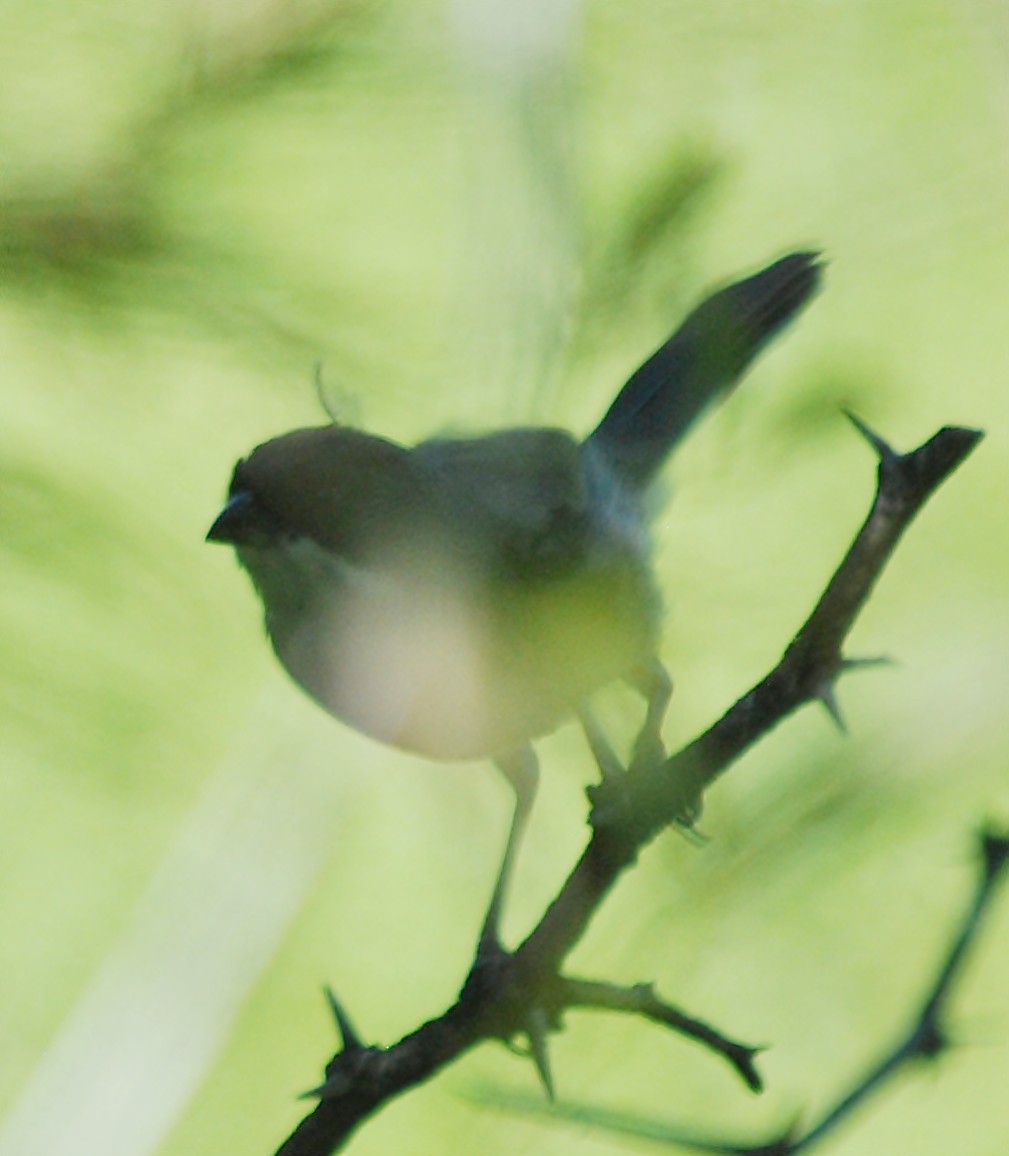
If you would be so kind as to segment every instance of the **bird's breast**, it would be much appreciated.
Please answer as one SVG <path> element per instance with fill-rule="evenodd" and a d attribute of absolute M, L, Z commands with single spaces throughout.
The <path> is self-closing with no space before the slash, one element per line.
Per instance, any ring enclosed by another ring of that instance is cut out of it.
<path fill-rule="evenodd" d="M 499 580 L 448 565 L 444 559 L 403 558 L 375 568 L 349 564 L 305 538 L 266 551 L 245 549 L 239 554 L 264 600 L 267 628 L 279 659 L 296 682 L 329 712 L 358 730 L 384 742 L 436 759 L 478 758 L 503 754 L 555 728 L 598 688 L 629 673 L 653 652 L 658 603 L 641 567 L 628 563 L 591 566 L 561 578 L 530 582 Z"/>

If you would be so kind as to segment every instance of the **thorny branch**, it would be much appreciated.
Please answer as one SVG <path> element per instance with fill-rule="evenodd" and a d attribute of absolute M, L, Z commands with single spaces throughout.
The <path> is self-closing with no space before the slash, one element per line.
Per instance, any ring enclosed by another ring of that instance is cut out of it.
<path fill-rule="evenodd" d="M 1009 866 L 1009 833 L 987 828 L 978 837 L 978 877 L 971 899 L 931 986 L 909 1026 L 819 1120 L 803 1131 L 793 1122 L 770 1140 L 750 1145 L 692 1135 L 663 1121 L 610 1112 L 597 1106 L 570 1102 L 550 1107 L 524 1096 L 479 1095 L 474 1098 L 498 1109 L 573 1121 L 612 1133 L 719 1156 L 797 1156 L 810 1150 L 899 1072 L 917 1062 L 934 1061 L 949 1048 L 949 1033 L 945 1022 L 948 1002 L 968 949 L 977 938 L 998 886 L 1004 882 Z"/>
<path fill-rule="evenodd" d="M 390 1047 L 364 1046 L 334 1001 L 343 1047 L 328 1064 L 317 1104 L 278 1151 L 276 1156 L 325 1156 L 343 1146 L 357 1128 L 390 1099 L 425 1080 L 483 1040 L 525 1036 L 546 1088 L 552 1090 L 545 1042 L 568 1006 L 603 1006 L 604 985 L 592 985 L 595 1003 L 586 999 L 587 987 L 561 975 L 561 966 L 619 876 L 656 834 L 673 823 L 689 825 L 699 811 L 704 791 L 755 742 L 806 702 L 819 699 L 837 716 L 833 693 L 834 682 L 853 664 L 842 652 L 844 641 L 904 531 L 927 500 L 972 451 L 982 436 L 979 431 L 947 426 L 916 450 L 901 456 L 860 421 L 851 418 L 878 456 L 877 490 L 869 514 L 817 604 L 775 668 L 708 730 L 674 756 L 656 764 L 634 766 L 624 775 L 592 789 L 591 838 L 576 866 L 537 926 L 514 953 L 476 961 L 455 1004 Z M 656 998 L 651 1018 L 701 1039 L 735 1064 L 749 1084 L 754 1087 L 753 1050 L 732 1042 L 687 1017 L 679 1022 L 657 1010 L 670 1007 Z M 641 1006 L 620 1009 L 644 1015 Z"/>

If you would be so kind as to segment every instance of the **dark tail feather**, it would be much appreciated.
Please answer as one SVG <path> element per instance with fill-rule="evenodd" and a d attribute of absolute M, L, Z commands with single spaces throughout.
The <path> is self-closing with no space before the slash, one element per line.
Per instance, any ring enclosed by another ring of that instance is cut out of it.
<path fill-rule="evenodd" d="M 760 272 L 712 295 L 692 312 L 673 336 L 632 375 L 586 443 L 597 447 L 619 478 L 634 488 L 643 489 L 693 422 L 710 403 L 732 388 L 766 343 L 796 315 L 817 289 L 822 271 L 818 252 L 797 252 L 782 258 Z"/>

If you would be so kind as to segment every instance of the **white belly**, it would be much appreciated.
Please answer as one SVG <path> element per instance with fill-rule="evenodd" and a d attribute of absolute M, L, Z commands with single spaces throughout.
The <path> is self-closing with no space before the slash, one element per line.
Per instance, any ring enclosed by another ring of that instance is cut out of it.
<path fill-rule="evenodd" d="M 305 539 L 288 544 L 283 567 L 249 549 L 241 555 L 267 605 L 267 627 L 279 658 L 292 677 L 331 714 L 378 740 L 441 760 L 502 755 L 557 727 L 599 686 L 627 674 L 653 651 L 654 599 L 637 574 L 604 575 L 604 581 L 565 582 L 526 587 L 489 588 L 429 567 L 377 572 L 351 567 Z"/>

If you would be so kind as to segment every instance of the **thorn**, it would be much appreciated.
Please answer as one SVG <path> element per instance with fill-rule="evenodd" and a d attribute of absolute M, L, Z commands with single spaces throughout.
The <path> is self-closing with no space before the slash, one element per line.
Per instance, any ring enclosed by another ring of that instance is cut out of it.
<path fill-rule="evenodd" d="M 328 1004 L 336 1022 L 341 1039 L 342 1046 L 340 1051 L 326 1067 L 326 1078 L 323 1083 L 300 1094 L 298 1098 L 322 1100 L 342 1096 L 350 1085 L 363 1053 L 369 1050 L 362 1042 L 345 1010 L 330 986 L 326 985 L 324 989 Z"/>
<path fill-rule="evenodd" d="M 890 656 L 882 655 L 856 658 L 841 658 L 840 672 L 844 673 L 848 671 L 878 667 L 890 667 L 898 665 L 897 660 Z"/>
<path fill-rule="evenodd" d="M 711 838 L 697 827 L 695 817 L 674 819 L 677 830 L 681 835 L 693 848 L 702 849 L 711 842 Z"/>
<path fill-rule="evenodd" d="M 880 436 L 850 410 L 844 409 L 844 414 L 862 436 L 873 448 L 881 462 L 890 462 L 895 460 L 898 456 L 891 446 Z"/>
<path fill-rule="evenodd" d="M 847 735 L 849 732 L 836 695 L 836 680 L 843 674 L 856 670 L 875 667 L 895 665 L 894 660 L 888 656 L 874 656 L 861 658 L 841 658 L 833 675 L 822 683 L 815 693 L 815 697 L 821 702 L 842 735 Z"/>
<path fill-rule="evenodd" d="M 533 1008 L 529 1014 L 525 1030 L 529 1041 L 530 1055 L 535 1065 L 547 1097 L 552 1103 L 555 1099 L 555 1090 L 551 1072 L 547 1045 L 548 1027 L 547 1018 L 542 1008 Z"/>
<path fill-rule="evenodd" d="M 940 1026 L 931 1018 L 921 1024 L 911 1043 L 911 1054 L 919 1059 L 928 1060 L 933 1060 L 941 1056 L 948 1051 L 952 1043 Z"/>
<path fill-rule="evenodd" d="M 995 879 L 1005 868 L 1009 860 L 1009 833 L 1000 831 L 993 826 L 986 826 L 980 833 L 980 849 L 987 879 Z"/>
<path fill-rule="evenodd" d="M 364 1050 L 364 1045 L 345 1010 L 330 986 L 326 984 L 325 994 L 331 1011 L 336 1022 L 341 1039 L 343 1052 L 352 1052 Z"/>
<path fill-rule="evenodd" d="M 300 1100 L 314 1100 L 321 1101 L 329 1099 L 338 1099 L 346 1095 L 353 1087 L 357 1075 L 355 1064 L 338 1066 L 337 1062 L 331 1062 L 327 1067 L 326 1079 L 319 1085 L 298 1094 L 296 1098 Z"/>
<path fill-rule="evenodd" d="M 338 1066 L 340 1055 L 326 1067 L 326 1078 L 323 1083 L 298 1094 L 297 1100 L 322 1100 L 335 1098 L 345 1094 L 350 1085 L 351 1077 L 349 1073 Z"/>
<path fill-rule="evenodd" d="M 823 705 L 842 735 L 847 735 L 848 730 L 837 700 L 833 680 L 822 685 L 816 692 L 816 697 Z"/>
<path fill-rule="evenodd" d="M 741 1047 L 737 1050 L 730 1053 L 730 1058 L 736 1066 L 739 1073 L 749 1089 L 753 1092 L 758 1094 L 764 1091 L 764 1080 L 756 1065 L 757 1058 L 764 1052 L 768 1050 L 766 1044 L 752 1047 Z"/>
<path fill-rule="evenodd" d="M 296 1099 L 300 1101 L 303 1100 L 322 1100 L 332 1096 L 332 1085 L 327 1081 L 317 1086 L 297 1094 Z"/>
<path fill-rule="evenodd" d="M 679 833 L 694 847 L 703 848 L 710 842 L 710 837 L 700 830 L 697 824 L 703 812 L 703 797 L 699 794 L 692 803 L 687 805 L 673 821 Z"/>

